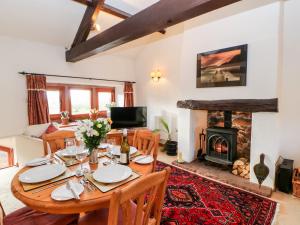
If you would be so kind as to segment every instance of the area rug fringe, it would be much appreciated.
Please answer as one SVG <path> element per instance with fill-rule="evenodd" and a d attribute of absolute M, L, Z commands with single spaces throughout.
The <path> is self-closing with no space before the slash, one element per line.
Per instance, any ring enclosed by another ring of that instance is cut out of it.
<path fill-rule="evenodd" d="M 273 218 L 272 223 L 271 225 L 275 225 L 277 223 L 280 210 L 280 202 L 279 204 L 276 200 L 277 205 L 276 203 L 276 208 L 275 213 Z"/>

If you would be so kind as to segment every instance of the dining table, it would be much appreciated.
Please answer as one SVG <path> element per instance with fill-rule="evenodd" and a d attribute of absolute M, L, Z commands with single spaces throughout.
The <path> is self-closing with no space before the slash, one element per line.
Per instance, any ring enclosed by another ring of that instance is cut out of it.
<path fill-rule="evenodd" d="M 128 182 L 112 190 L 105 193 L 94 187 L 92 190 L 85 187 L 83 192 L 80 196 L 79 200 L 74 199 L 66 201 L 56 201 L 51 198 L 51 194 L 53 190 L 67 182 L 67 180 L 71 180 L 76 182 L 80 181 L 81 177 L 74 176 L 70 177 L 65 180 L 57 181 L 57 183 L 52 183 L 48 185 L 44 186 L 28 191 L 24 191 L 22 184 L 19 180 L 19 175 L 31 168 L 26 166 L 21 169 L 14 177 L 11 183 L 11 190 L 14 196 L 19 200 L 32 209 L 47 213 L 56 214 L 76 214 L 96 210 L 102 208 L 108 208 L 112 194 L 115 190 L 122 189 L 133 182 L 148 174 L 152 172 L 152 164 L 141 165 L 131 161 L 128 166 L 136 173 L 140 175 L 137 179 Z M 98 167 L 105 166 L 101 163 L 95 164 L 90 164 L 87 159 L 83 162 L 83 166 L 91 171 L 95 171 Z M 67 168 L 75 172 L 79 165 L 74 165 Z M 55 161 L 51 163 L 59 163 Z"/>

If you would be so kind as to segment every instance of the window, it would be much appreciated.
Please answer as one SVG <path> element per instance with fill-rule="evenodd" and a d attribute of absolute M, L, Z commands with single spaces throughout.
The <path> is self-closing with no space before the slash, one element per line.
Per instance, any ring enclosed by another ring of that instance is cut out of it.
<path fill-rule="evenodd" d="M 112 102 L 112 96 L 111 92 L 98 92 L 98 103 L 99 111 L 106 111 L 107 109 L 107 107 L 106 106 Z"/>
<path fill-rule="evenodd" d="M 8 167 L 13 166 L 14 163 L 13 150 L 12 148 L 4 147 L 5 146 L 0 146 L 0 169 L 2 169 Z"/>
<path fill-rule="evenodd" d="M 99 116 L 102 117 L 107 117 L 107 109 L 106 105 L 112 103 L 110 102 L 115 101 L 115 87 L 102 87 L 87 85 L 58 84 L 53 84 L 47 83 L 47 93 L 49 109 L 50 117 L 51 121 L 61 122 L 60 113 L 62 111 L 68 111 L 71 122 L 72 121 L 80 119 L 85 119 L 89 118 L 90 109 L 95 108 L 100 111 Z"/>
<path fill-rule="evenodd" d="M 92 91 L 88 90 L 72 89 L 70 90 L 71 106 L 71 114 L 74 115 L 89 114 L 89 113 L 91 109 L 91 92 Z"/>
<path fill-rule="evenodd" d="M 49 108 L 49 114 L 51 115 L 60 114 L 61 110 L 60 97 L 60 91 L 58 90 L 47 90 L 47 96 Z"/>

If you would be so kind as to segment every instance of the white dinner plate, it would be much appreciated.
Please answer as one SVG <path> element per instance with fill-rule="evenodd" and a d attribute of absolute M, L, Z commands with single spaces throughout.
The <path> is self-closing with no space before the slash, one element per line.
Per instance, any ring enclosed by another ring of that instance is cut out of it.
<path fill-rule="evenodd" d="M 51 194 L 51 198 L 57 201 L 64 201 L 74 199 L 74 197 L 71 191 L 72 190 L 67 189 L 66 184 L 55 189 Z M 79 195 L 84 191 L 84 186 L 82 184 L 75 182 L 73 182 L 73 187 L 75 192 Z"/>
<path fill-rule="evenodd" d="M 101 183 L 114 183 L 119 182 L 125 180 L 131 176 L 132 174 L 132 169 L 127 166 L 117 164 L 115 165 L 111 165 L 103 167 L 98 168 L 93 174 L 93 178 L 97 181 Z"/>
<path fill-rule="evenodd" d="M 41 158 L 36 158 L 31 160 L 24 165 L 26 166 L 30 166 L 30 167 L 43 165 L 49 163 L 50 161 L 50 159 L 48 158 L 43 157 Z"/>
<path fill-rule="evenodd" d="M 115 155 L 120 156 L 120 146 L 114 146 L 112 150 L 112 154 Z M 135 147 L 131 146 L 130 147 L 130 155 L 134 154 L 138 151 L 137 150 Z"/>
<path fill-rule="evenodd" d="M 62 174 L 66 171 L 66 166 L 61 164 L 51 164 L 47 165 L 44 165 L 32 168 L 19 175 L 19 181 L 23 182 L 24 183 L 37 183 L 49 180 L 54 178 Z"/>
<path fill-rule="evenodd" d="M 153 162 L 154 160 L 152 156 L 150 155 L 146 156 L 144 155 L 140 155 L 142 156 L 138 156 L 133 159 L 134 162 L 140 164 L 149 164 Z"/>
<path fill-rule="evenodd" d="M 75 146 L 71 147 L 64 149 L 60 151 L 59 150 L 59 154 L 60 154 L 65 157 L 74 157 L 76 156 L 77 148 L 78 147 Z"/>
<path fill-rule="evenodd" d="M 109 147 L 109 144 L 107 143 L 102 143 L 97 147 L 100 149 L 105 149 Z"/>

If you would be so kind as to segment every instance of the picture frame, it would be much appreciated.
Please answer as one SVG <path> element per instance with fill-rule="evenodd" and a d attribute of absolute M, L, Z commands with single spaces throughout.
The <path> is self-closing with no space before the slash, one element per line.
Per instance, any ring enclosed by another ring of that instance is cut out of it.
<path fill-rule="evenodd" d="M 248 44 L 233 47 L 221 49 L 213 51 L 204 52 L 197 55 L 197 68 L 196 87 L 198 88 L 221 87 L 246 86 L 247 80 L 247 64 Z"/>

